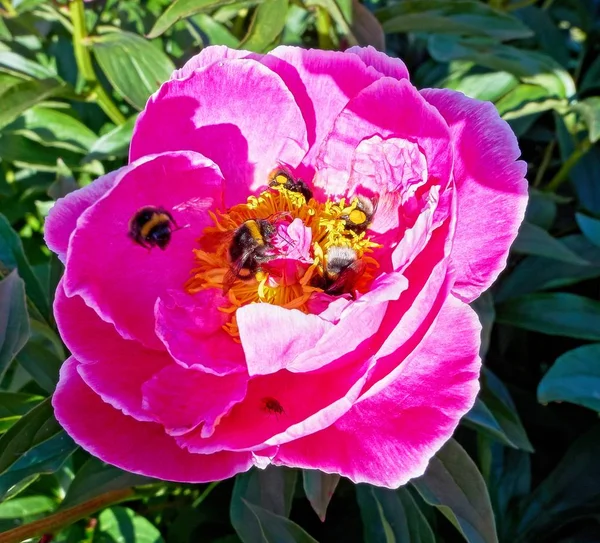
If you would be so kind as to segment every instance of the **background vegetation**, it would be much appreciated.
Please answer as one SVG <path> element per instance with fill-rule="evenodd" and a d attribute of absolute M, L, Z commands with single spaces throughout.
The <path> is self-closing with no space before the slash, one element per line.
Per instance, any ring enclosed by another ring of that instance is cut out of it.
<path fill-rule="evenodd" d="M 125 0 L 91 1 L 0 0 L 0 542 L 36 541 L 114 543 L 356 542 L 589 543 L 600 541 L 600 181 L 600 3 L 596 0 L 368 0 L 364 5 L 355 0 Z M 52 319 L 51 304 L 62 266 L 43 245 L 43 219 L 56 198 L 125 163 L 133 122 L 148 97 L 171 72 L 207 44 L 222 44 L 263 52 L 280 43 L 339 49 L 355 44 L 371 44 L 405 60 L 417 87 L 446 87 L 492 102 L 517 133 L 529 173 L 531 199 L 526 219 L 502 279 L 474 305 L 484 324 L 482 393 L 452 441 L 438 454 L 423 477 L 394 492 L 315 473 L 276 469 L 253 471 L 217 485 L 168 484 L 133 475 L 103 464 L 78 448 L 54 420 L 49 400 L 66 353 Z"/>

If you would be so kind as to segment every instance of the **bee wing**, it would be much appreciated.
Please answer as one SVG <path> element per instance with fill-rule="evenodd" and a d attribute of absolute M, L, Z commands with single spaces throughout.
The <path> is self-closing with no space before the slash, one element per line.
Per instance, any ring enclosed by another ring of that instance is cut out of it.
<path fill-rule="evenodd" d="M 249 279 L 253 276 L 251 272 L 246 275 L 240 275 L 240 273 L 248 259 L 252 256 L 254 249 L 252 248 L 247 248 L 238 259 L 231 263 L 230 268 L 224 278 L 223 285 L 223 294 L 227 293 L 233 285 L 234 282 L 238 279 Z"/>
<path fill-rule="evenodd" d="M 366 263 L 362 260 L 357 260 L 342 270 L 334 281 L 325 291 L 329 293 L 348 293 L 352 291 L 355 284 L 364 272 L 366 268 Z"/>

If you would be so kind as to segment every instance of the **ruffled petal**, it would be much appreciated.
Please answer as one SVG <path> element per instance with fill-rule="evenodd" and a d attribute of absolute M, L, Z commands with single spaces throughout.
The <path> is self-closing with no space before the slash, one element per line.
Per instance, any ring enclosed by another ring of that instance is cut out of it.
<path fill-rule="evenodd" d="M 333 325 L 317 316 L 303 313 L 298 310 L 265 304 L 251 304 L 236 310 L 236 318 L 245 355 L 248 371 L 251 376 L 271 374 L 287 367 L 301 354 L 313 347 Z"/>
<path fill-rule="evenodd" d="M 199 455 L 191 454 L 179 448 L 172 437 L 165 434 L 163 428 L 158 424 L 138 421 L 125 415 L 100 399 L 83 381 L 77 371 L 78 361 L 71 356 L 61 368 L 60 380 L 52 400 L 56 417 L 62 426 L 82 448 L 106 462 L 131 472 L 167 480 L 183 482 L 206 482 L 224 479 L 249 469 L 252 464 L 251 454 L 224 452 L 211 455 Z"/>
<path fill-rule="evenodd" d="M 267 184 L 268 175 L 281 161 L 295 168 L 308 150 L 305 123 L 294 97 L 279 76 L 258 62 L 250 59 L 225 59 L 192 72 L 185 79 L 173 79 L 167 82 L 151 97 L 136 123 L 130 149 L 130 161 L 151 153 L 183 149 L 198 151 L 218 164 L 227 182 L 225 188 L 225 203 L 227 207 L 245 200 L 250 193 Z"/>
<path fill-rule="evenodd" d="M 123 339 L 117 332 L 113 325 L 104 321 L 78 296 L 69 298 L 65 295 L 61 280 L 57 288 L 54 305 L 54 312 L 61 337 L 73 355 L 80 363 L 78 370 L 87 385 L 107 403 L 140 421 L 153 420 L 142 407 L 142 385 L 165 367 L 174 363 L 166 352 L 147 349 L 137 342 Z"/>
<path fill-rule="evenodd" d="M 349 369 L 331 365 L 318 372 L 295 374 L 282 370 L 273 374 L 254 377 L 248 384 L 248 391 L 244 400 L 233 407 L 230 413 L 222 418 L 213 435 L 205 438 L 198 429 L 176 439 L 178 443 L 191 451 L 205 454 L 223 450 L 258 450 L 272 447 L 329 426 L 351 407 L 363 387 L 373 362 L 369 360 Z"/>
<path fill-rule="evenodd" d="M 292 93 L 301 110 L 306 126 L 310 148 L 296 173 L 310 180 L 314 171 L 314 161 L 318 150 L 327 134 L 331 129 L 336 118 L 350 100 L 380 76 L 376 71 L 368 68 L 357 56 L 339 52 L 284 46 L 280 46 L 261 58 L 261 62 L 280 76 Z"/>
<path fill-rule="evenodd" d="M 143 386 L 144 408 L 153 415 L 153 420 L 163 425 L 169 435 L 181 435 L 202 424 L 200 431 L 203 437 L 210 436 L 221 418 L 230 411 L 233 406 L 244 398 L 247 388 L 248 374 L 236 373 L 224 376 L 218 376 L 193 369 L 187 369 L 175 364 L 163 369 Z"/>
<path fill-rule="evenodd" d="M 76 227 L 77 221 L 83 212 L 103 196 L 106 192 L 112 188 L 123 169 L 122 167 L 99 178 L 82 188 L 68 194 L 64 197 L 57 200 L 46 218 L 44 228 L 44 235 L 47 246 L 56 253 L 61 261 L 65 264 L 69 240 Z"/>
<path fill-rule="evenodd" d="M 328 473 L 339 473 L 357 483 L 365 483 L 392 488 L 396 488 L 423 474 L 431 458 L 452 435 L 460 419 L 473 405 L 479 388 L 478 381 L 480 362 L 478 354 L 480 326 L 476 315 L 466 304 L 450 296 L 439 314 L 431 334 L 419 350 L 405 360 L 398 359 L 401 370 L 394 381 L 377 394 L 358 402 L 333 425 L 325 430 L 281 446 L 272 463 L 321 470 Z"/>
<path fill-rule="evenodd" d="M 379 51 L 371 46 L 363 47 L 355 46 L 345 50 L 345 53 L 351 53 L 359 56 L 366 66 L 373 68 L 383 76 L 387 76 L 396 79 L 410 79 L 406 65 L 401 59 L 388 56 L 388 55 Z"/>
<path fill-rule="evenodd" d="M 360 172 L 355 172 L 356 180 L 352 180 L 354 161 L 361 142 L 376 137 L 384 141 L 392 138 L 396 141 L 390 148 L 392 161 L 398 155 L 397 165 L 390 164 L 390 169 L 399 168 L 405 172 L 403 156 L 408 156 L 418 164 L 418 151 L 422 152 L 427 162 L 428 177 L 444 187 L 451 178 L 453 159 L 448 126 L 441 114 L 425 100 L 408 81 L 384 77 L 374 82 L 351 100 L 337 118 L 319 153 L 317 160 L 319 172 L 314 184 L 324 190 L 327 195 L 338 197 L 347 195 L 355 187 L 361 187 L 372 193 L 393 192 L 404 188 L 402 177 L 390 183 L 387 174 L 363 180 Z M 419 149 L 415 149 L 409 142 L 417 142 Z M 400 140 L 407 140 L 406 146 L 400 146 Z M 414 168 L 410 171 L 422 171 L 422 167 Z"/>
<path fill-rule="evenodd" d="M 468 302 L 472 301 L 491 285 L 505 266 L 510 246 L 514 240 L 524 216 L 527 200 L 526 162 L 517 160 L 520 154 L 516 137 L 507 123 L 501 119 L 493 104 L 472 99 L 456 91 L 427 89 L 421 92 L 427 101 L 436 107 L 449 124 L 455 151 L 454 177 L 458 196 L 457 223 L 452 260 L 458 278 L 453 291 L 460 298 Z"/>
<path fill-rule="evenodd" d="M 217 62 L 227 59 L 239 59 L 248 58 L 259 59 L 263 56 L 261 55 L 244 50 L 233 49 L 222 45 L 215 45 L 206 47 L 196 55 L 186 62 L 182 68 L 174 71 L 170 79 L 184 79 L 188 77 L 195 71 L 206 67 Z"/>
<path fill-rule="evenodd" d="M 226 305 L 226 300 L 217 289 L 210 289 L 191 295 L 178 291 L 170 291 L 158 300 L 155 308 L 156 332 L 174 359 L 183 366 L 195 368 L 216 375 L 226 375 L 230 373 L 247 371 L 242 346 L 238 343 L 234 342 L 232 338 L 222 327 L 229 317 L 218 309 Z"/>
<path fill-rule="evenodd" d="M 104 320 L 113 324 L 124 338 L 140 340 L 147 347 L 162 349 L 163 345 L 155 335 L 154 306 L 157 298 L 169 289 L 182 289 L 194 265 L 193 248 L 202 229 L 212 223 L 208 211 L 221 203 L 222 178 L 214 163 L 201 155 L 190 151 L 145 157 L 122 170 L 114 187 L 99 201 L 84 212 L 70 241 L 64 286 L 67 296 L 79 295 Z M 156 247 L 148 249 L 134 242 L 129 235 L 129 222 L 139 209 L 146 206 L 162 207 L 170 213 L 177 225 L 165 250 Z"/>

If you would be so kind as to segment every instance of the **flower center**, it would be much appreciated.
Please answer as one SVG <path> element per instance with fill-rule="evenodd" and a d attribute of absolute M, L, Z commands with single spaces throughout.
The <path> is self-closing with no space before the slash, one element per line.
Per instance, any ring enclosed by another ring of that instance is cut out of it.
<path fill-rule="evenodd" d="M 200 247 L 194 250 L 196 265 L 184 287 L 190 295 L 209 288 L 221 289 L 228 301 L 219 309 L 232 316 L 223 328 L 239 342 L 239 335 L 235 315 L 236 309 L 251 303 L 268 303 L 309 313 L 310 299 L 318 295 L 353 297 L 356 292 L 362 293 L 367 290 L 378 264 L 369 254 L 378 246 L 366 232 L 375 207 L 372 201 L 363 197 L 322 202 L 317 201 L 303 182 L 282 171 L 272 175 L 269 188 L 224 212 L 210 213 L 215 225 L 206 227 L 198 241 Z"/>

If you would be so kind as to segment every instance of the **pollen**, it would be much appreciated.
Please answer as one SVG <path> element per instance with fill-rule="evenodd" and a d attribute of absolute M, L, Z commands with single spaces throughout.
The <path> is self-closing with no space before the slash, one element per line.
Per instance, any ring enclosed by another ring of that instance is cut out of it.
<path fill-rule="evenodd" d="M 367 230 L 359 233 L 349 228 L 350 224 L 367 224 L 371 218 L 359 206 L 359 199 L 320 202 L 311 197 L 308 202 L 302 192 L 286 188 L 284 180 L 275 179 L 268 188 L 256 196 L 250 196 L 245 203 L 236 205 L 225 211 L 216 210 L 209 213 L 214 224 L 204 229 L 194 250 L 195 263 L 184 289 L 191 294 L 207 289 L 219 289 L 224 295 L 224 304 L 219 308 L 228 318 L 223 328 L 238 342 L 239 336 L 235 315 L 238 308 L 254 303 L 267 303 L 308 313 L 311 297 L 321 294 L 352 297 L 368 290 L 378 264 L 371 254 L 378 245 Z M 337 247 L 345 247 L 344 253 L 352 255 L 352 259 L 342 263 L 343 273 L 328 273 L 328 252 Z M 299 223 L 302 235 L 295 239 Z"/>

